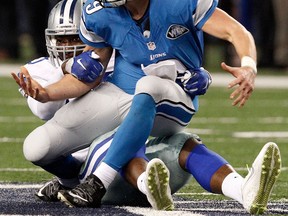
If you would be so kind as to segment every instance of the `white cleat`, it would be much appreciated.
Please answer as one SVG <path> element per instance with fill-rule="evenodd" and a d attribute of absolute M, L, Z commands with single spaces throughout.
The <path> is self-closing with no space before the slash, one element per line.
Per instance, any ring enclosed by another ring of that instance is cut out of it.
<path fill-rule="evenodd" d="M 147 177 L 145 182 L 146 184 L 147 198 L 153 209 L 170 211 L 174 209 L 174 205 L 172 197 L 170 188 L 169 183 L 170 174 L 168 169 L 165 165 L 160 159 L 156 158 L 151 160 L 148 164 L 146 169 L 146 173 Z"/>
<path fill-rule="evenodd" d="M 280 151 L 277 145 L 272 142 L 268 142 L 262 149 L 253 163 L 251 168 L 247 176 L 246 176 L 242 185 L 242 189 L 243 205 L 246 210 L 251 214 L 263 214 L 267 209 L 267 204 L 274 185 L 280 173 L 281 167 L 281 160 Z"/>

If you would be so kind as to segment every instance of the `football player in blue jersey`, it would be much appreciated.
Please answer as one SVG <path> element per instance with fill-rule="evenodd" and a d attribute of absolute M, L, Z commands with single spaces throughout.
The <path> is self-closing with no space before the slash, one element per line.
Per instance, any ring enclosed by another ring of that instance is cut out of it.
<path fill-rule="evenodd" d="M 79 29 L 82 5 L 82 2 L 77 0 L 62 0 L 54 6 L 49 15 L 48 26 L 45 31 L 47 51 L 48 51 L 49 57 L 43 57 L 33 60 L 21 67 L 21 71 L 28 71 L 33 80 L 45 87 L 60 80 L 64 75 L 60 66 L 62 62 L 81 53 L 85 46 L 79 37 Z M 65 179 L 57 177 L 46 183 L 37 191 L 36 196 L 45 201 L 58 201 L 57 194 L 60 189 L 65 189 L 72 188 L 79 184 L 78 175 L 73 178 Z M 27 97 L 24 90 L 20 87 L 19 92 L 27 99 L 27 103 L 33 114 L 43 120 L 49 120 L 54 116 L 55 112 L 70 101 L 71 103 L 72 99 L 59 100 L 46 103 L 41 103 L 29 96 Z M 106 195 L 103 201 L 111 203 L 119 203 L 123 199 L 117 197 L 114 190 L 108 190 L 108 199 Z M 77 159 L 79 163 L 83 163 L 88 153 L 88 149 L 86 148 L 72 154 L 73 158 Z M 146 171 L 146 164 L 135 164 L 134 160 L 129 164 L 130 170 L 126 169 L 124 173 L 128 177 L 131 169 L 131 167 L 137 166 L 137 170 Z M 166 170 L 165 165 L 158 159 L 154 162 L 162 172 Z M 112 58 L 106 71 L 107 72 L 111 72 L 114 66 Z M 126 183 L 120 178 L 114 183 L 117 185 L 122 185 Z M 136 198 L 135 196 L 129 195 L 130 201 Z M 99 155 L 97 150 L 97 154 L 100 158 L 103 157 L 102 153 Z M 85 173 L 92 173 L 88 170 L 84 169 Z M 103 142 L 100 137 L 96 140 Z M 107 143 L 104 148 L 109 149 Z M 85 179 L 85 175 L 81 174 L 82 178 Z M 104 146 L 97 148 L 102 150 Z M 129 188 L 129 183 L 125 186 Z M 144 158 L 145 151 L 143 151 L 143 156 Z M 136 189 L 133 193 L 137 194 Z M 133 184 L 136 182 L 132 181 L 130 182 Z M 143 198 L 143 194 L 139 196 Z M 18 75 L 12 74 L 16 77 Z M 169 170 L 166 174 L 168 175 Z"/>
<path fill-rule="evenodd" d="M 60 164 L 74 164 L 67 155 L 74 150 L 85 147 L 94 138 L 121 124 L 116 133 L 104 160 L 86 181 L 70 191 L 59 193 L 61 199 L 73 206 L 99 206 L 106 190 L 118 172 L 135 154 L 144 144 L 149 135 L 156 136 L 166 136 L 177 133 L 185 128 L 198 108 L 198 95 L 204 95 L 212 81 L 208 72 L 202 68 L 203 48 L 203 32 L 231 42 L 234 46 L 241 61 L 241 67 L 231 67 L 222 62 L 221 67 L 236 78 L 229 84 L 229 88 L 236 87 L 230 96 L 234 105 L 243 106 L 253 92 L 256 73 L 256 50 L 253 37 L 242 25 L 218 8 L 216 0 L 190 0 L 184 2 L 180 0 L 88 0 L 83 10 L 80 38 L 89 46 L 84 53 L 64 63 L 62 67 L 65 72 L 73 74 L 56 84 L 44 88 L 32 82 L 28 74 L 23 73 L 20 80 L 27 94 L 42 102 L 60 99 L 64 97 L 78 96 L 99 85 L 93 94 L 89 93 L 80 100 L 70 104 L 69 109 L 85 111 L 65 116 L 65 120 L 61 116 L 68 108 L 61 112 L 43 126 L 39 127 L 28 136 L 24 143 L 24 154 L 27 159 L 49 171 L 62 176 Z M 253 165 L 253 169 L 245 179 L 230 169 L 225 160 L 199 143 L 192 142 L 188 147 L 190 153 L 186 157 L 185 167 L 206 190 L 224 194 L 239 200 L 250 213 L 261 213 L 265 211 L 272 187 L 264 189 L 262 180 L 265 179 L 265 184 L 273 186 L 279 173 L 280 161 L 267 168 L 270 172 L 262 172 L 261 167 L 280 157 L 272 152 L 280 152 L 274 144 L 265 145 Z M 100 82 L 114 48 L 116 50 L 115 71 L 105 84 Z M 215 188 L 212 182 L 215 174 L 223 170 L 226 175 Z M 46 139 L 40 144 L 34 140 L 40 135 Z M 118 109 L 111 106 L 114 98 Z M 105 122 L 100 129 L 95 126 Z M 235 190 L 231 192 L 231 188 L 239 188 Z M 55 170 L 56 164 L 60 171 Z M 26 75 L 26 82 L 22 76 Z M 94 107 L 98 107 L 95 114 Z M 87 112 L 94 113 L 87 116 Z M 85 103 L 85 109 L 81 106 Z"/>
<path fill-rule="evenodd" d="M 78 36 L 82 5 L 82 1 L 72 0 L 62 0 L 54 6 L 49 15 L 48 26 L 45 31 L 47 51 L 50 57 L 43 57 L 33 60 L 21 67 L 21 71 L 28 71 L 33 80 L 45 87 L 60 80 L 64 75 L 60 66 L 65 59 L 73 57 L 81 53 L 85 46 Z M 35 195 L 42 200 L 47 201 L 58 201 L 57 194 L 60 189 L 66 189 L 75 187 L 79 183 L 78 176 L 74 178 L 65 179 L 57 177 L 44 184 Z M 41 103 L 29 96 L 27 97 L 24 90 L 20 87 L 19 91 L 27 98 L 27 103 L 34 115 L 46 121 L 50 119 L 54 116 L 55 112 L 67 103 L 73 99 L 54 101 L 47 103 Z M 117 194 L 125 196 L 125 200 L 126 204 L 134 204 L 131 201 L 145 197 L 139 190 L 135 190 L 119 176 L 114 183 L 117 186 L 125 184 L 125 189 L 119 193 L 118 187 L 107 191 L 107 195 L 103 199 L 104 203 L 113 203 L 118 204 L 123 203 L 123 197 L 117 195 Z M 133 167 L 136 166 L 138 171 L 142 172 L 146 171 L 146 165 L 145 160 L 140 165 L 135 159 L 129 163 L 129 168 L 122 172 L 128 179 L 132 178 L 130 173 L 134 170 Z M 157 167 L 161 172 L 165 171 L 163 178 L 162 184 L 166 184 L 169 179 L 165 179 L 165 175 L 169 175 L 165 165 L 159 160 L 153 160 L 154 162 L 150 164 L 150 168 Z M 79 163 L 84 162 L 89 150 L 86 148 L 72 154 L 73 157 L 79 161 Z M 107 151 L 109 147 L 106 142 L 103 147 L 98 147 L 97 156 L 102 159 L 104 153 L 99 153 L 104 147 Z M 91 170 L 85 168 L 81 173 L 81 179 L 86 179 L 86 174 L 91 173 Z M 103 142 L 102 137 L 107 137 L 107 133 L 93 142 L 93 146 L 98 145 L 98 142 Z M 112 58 L 106 72 L 111 72 L 114 66 Z M 186 175 L 187 178 L 182 178 L 182 181 L 178 181 L 177 188 L 180 182 L 182 187 L 186 179 L 191 177 Z M 134 186 L 137 181 L 135 177 L 130 181 Z M 170 161 L 165 163 L 167 163 L 176 159 L 169 157 Z M 142 157 L 146 158 L 145 153 L 142 149 L 143 154 Z M 91 154 L 95 157 L 95 149 Z M 144 202 L 137 203 L 147 204 L 144 198 Z M 153 142 L 155 147 L 158 145 Z M 14 74 L 15 78 L 18 75 Z"/>

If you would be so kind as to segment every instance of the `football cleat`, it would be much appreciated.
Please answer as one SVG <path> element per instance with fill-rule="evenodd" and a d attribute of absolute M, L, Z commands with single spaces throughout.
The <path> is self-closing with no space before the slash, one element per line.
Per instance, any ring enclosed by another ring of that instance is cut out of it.
<path fill-rule="evenodd" d="M 245 178 L 242 185 L 242 191 L 243 207 L 251 214 L 263 214 L 267 209 L 267 205 L 271 192 L 276 181 L 279 176 L 281 168 L 281 160 L 280 151 L 277 145 L 272 142 L 268 142 L 262 149 L 256 158 L 251 167 L 248 174 Z"/>
<path fill-rule="evenodd" d="M 67 188 L 60 184 L 57 178 L 53 178 L 53 179 L 42 186 L 35 195 L 39 198 L 44 201 L 53 202 L 58 201 L 57 195 L 60 190 L 67 189 Z"/>
<path fill-rule="evenodd" d="M 150 161 L 147 166 L 146 171 L 146 180 L 145 182 L 147 195 L 146 193 L 147 198 L 153 209 L 170 211 L 174 209 L 174 205 L 169 184 L 169 182 L 170 174 L 168 169 L 163 162 L 159 159 L 155 158 Z"/>
<path fill-rule="evenodd" d="M 85 181 L 74 188 L 75 189 L 69 190 L 62 190 L 58 192 L 58 196 L 57 196 L 60 201 L 65 203 L 67 206 L 72 207 L 87 207 L 96 208 L 100 207 L 102 197 L 106 194 L 106 190 L 103 184 L 99 178 L 92 174 L 87 177 Z"/>

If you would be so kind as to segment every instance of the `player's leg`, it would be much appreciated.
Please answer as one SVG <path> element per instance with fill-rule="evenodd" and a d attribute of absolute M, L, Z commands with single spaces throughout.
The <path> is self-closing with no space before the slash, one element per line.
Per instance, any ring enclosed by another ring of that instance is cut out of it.
<path fill-rule="evenodd" d="M 208 191 L 214 193 L 223 194 L 241 203 L 248 212 L 254 214 L 262 214 L 266 209 L 268 200 L 274 184 L 279 175 L 281 164 L 280 151 L 275 143 L 268 143 L 264 146 L 254 162 L 251 169 L 246 177 L 244 178 L 238 174 L 226 160 L 214 152 L 207 149 L 205 145 L 202 144 L 201 140 L 195 139 L 188 139 L 179 155 L 179 163 L 181 167 L 191 173 L 201 186 Z"/>
<path fill-rule="evenodd" d="M 147 76 L 140 79 L 137 84 L 135 95 L 129 113 L 119 128 L 114 138 L 110 148 L 104 160 L 105 163 L 113 169 L 117 171 L 132 158 L 135 153 L 146 141 L 150 134 L 154 136 L 161 136 L 170 135 L 183 129 L 189 122 L 195 112 L 195 109 L 191 99 L 176 83 L 170 80 L 164 79 L 154 76 Z M 109 185 L 109 179 L 105 179 L 106 172 L 97 169 L 95 175 L 99 176 L 103 183 Z M 122 155 L 118 153 L 122 151 Z"/>
<path fill-rule="evenodd" d="M 120 126 L 115 135 L 108 152 L 103 161 L 93 174 L 99 178 L 106 189 L 109 186 L 119 171 L 128 161 L 132 159 L 135 154 L 145 142 L 149 136 L 152 129 L 155 118 L 157 104 L 161 105 L 160 107 L 159 116 L 161 116 L 165 119 L 171 118 L 169 123 L 164 127 L 159 126 L 160 130 L 156 130 L 156 134 L 162 135 L 170 135 L 184 128 L 188 124 L 194 113 L 195 109 L 191 99 L 183 90 L 180 86 L 173 81 L 167 79 L 163 79 L 155 76 L 147 76 L 140 79 L 137 83 L 135 96 L 134 96 L 130 110 L 124 121 Z M 94 200 L 90 205 L 99 206 L 101 202 L 101 196 L 99 200 Z M 168 116 L 163 115 L 167 110 Z M 168 109 L 165 103 L 168 101 Z M 94 194 L 98 194 L 96 190 Z"/>
<path fill-rule="evenodd" d="M 147 162 L 148 160 L 145 155 L 145 149 L 143 146 L 137 153 L 134 158 L 121 172 L 127 182 L 119 175 L 117 175 L 115 180 L 113 181 L 102 200 L 106 204 L 125 205 L 142 205 L 147 206 L 147 197 L 150 204 L 156 209 L 162 209 L 169 210 L 173 209 L 173 203 L 169 186 L 169 171 L 161 160 L 157 159 Z M 95 139 L 90 147 L 87 159 L 82 167 L 79 178 L 82 183 L 81 191 L 85 190 L 87 193 L 87 197 L 90 196 L 90 192 L 93 192 L 94 185 L 90 183 L 92 181 L 97 183 L 97 185 L 103 185 L 98 180 L 96 176 L 89 174 L 93 173 L 103 159 L 111 143 L 116 130 L 116 129 Z M 69 191 L 64 191 L 59 192 L 59 198 L 67 204 L 66 205 L 79 207 L 79 205 L 74 202 L 76 198 L 72 195 L 78 193 L 78 189 L 77 187 Z M 84 204 L 81 207 L 85 206 L 90 207 L 99 207 L 96 205 L 91 205 L 89 202 L 85 201 L 86 196 L 82 195 L 81 203 Z M 102 191 L 106 192 L 102 186 Z M 92 193 L 90 197 L 94 197 Z M 127 183 L 129 181 L 131 185 Z"/>
<path fill-rule="evenodd" d="M 145 148 L 142 147 L 137 153 L 135 157 L 123 168 L 124 178 L 132 185 L 144 194 L 145 194 L 148 201 L 153 208 L 157 210 L 166 210 L 166 211 L 174 209 L 174 205 L 169 184 L 170 180 L 170 172 L 164 162 L 158 158 L 153 158 L 147 163 L 148 159 L 145 155 Z M 139 201 L 140 196 L 138 197 L 134 197 L 135 201 Z"/>
<path fill-rule="evenodd" d="M 163 161 L 170 171 L 170 183 L 171 193 L 173 194 L 185 185 L 188 181 L 192 179 L 192 175 L 180 166 L 179 161 L 179 155 L 184 145 L 188 139 L 193 138 L 197 138 L 198 136 L 194 134 L 184 132 L 180 132 L 175 134 L 171 136 L 160 137 L 152 139 L 146 144 L 146 156 L 150 159 L 154 158 L 158 158 Z"/>
<path fill-rule="evenodd" d="M 179 190 L 182 187 L 192 178 L 192 175 L 180 167 L 179 162 L 179 154 L 186 141 L 190 138 L 197 137 L 197 135 L 181 132 L 183 133 L 178 133 L 171 136 L 155 138 L 150 140 L 147 142 L 146 155 L 149 160 L 156 158 L 161 159 L 165 164 L 170 172 L 170 176 L 169 181 L 171 193 L 172 194 Z M 130 184 L 125 181 L 118 175 L 109 187 L 109 188 L 102 200 L 102 203 L 108 204 L 121 205 L 130 205 L 145 206 L 149 205 L 146 198 L 139 190 L 143 191 L 142 189 L 143 187 L 145 191 L 145 184 L 143 184 L 144 179 L 140 176 L 146 168 L 147 162 L 144 158 L 139 156 L 131 160 L 128 165 L 124 166 L 124 174 L 125 178 Z M 119 185 L 123 185 L 123 187 L 119 187 Z"/>
<path fill-rule="evenodd" d="M 95 91 L 92 91 L 84 96 L 69 103 L 61 108 L 50 121 L 39 127 L 29 134 L 24 143 L 23 149 L 26 159 L 30 161 L 36 165 L 40 166 L 49 172 L 61 178 L 61 183 L 65 182 L 64 185 L 70 187 L 78 183 L 78 174 L 81 166 L 81 162 L 70 154 L 91 144 L 94 138 L 109 131 L 118 126 L 128 111 L 132 97 L 113 85 L 105 83 Z M 74 178 L 75 182 L 71 182 L 71 178 Z"/>

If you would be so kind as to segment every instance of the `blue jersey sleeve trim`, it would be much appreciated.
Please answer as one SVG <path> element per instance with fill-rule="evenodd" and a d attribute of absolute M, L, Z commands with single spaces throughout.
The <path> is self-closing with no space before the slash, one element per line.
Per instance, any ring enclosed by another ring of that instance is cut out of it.
<path fill-rule="evenodd" d="M 215 10 L 218 4 L 218 0 L 214 0 L 210 8 L 205 15 L 205 16 L 196 26 L 196 28 L 200 30 L 206 22 L 211 16 Z"/>
<path fill-rule="evenodd" d="M 94 47 L 99 48 L 109 47 L 111 45 L 106 44 L 108 43 L 102 42 L 94 43 L 86 39 L 81 33 L 80 31 L 79 36 L 80 38 L 84 44 Z"/>

